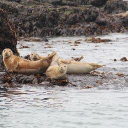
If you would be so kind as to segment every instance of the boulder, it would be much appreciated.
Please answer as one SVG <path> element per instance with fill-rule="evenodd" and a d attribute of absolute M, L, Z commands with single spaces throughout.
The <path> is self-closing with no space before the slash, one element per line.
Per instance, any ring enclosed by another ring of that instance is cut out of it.
<path fill-rule="evenodd" d="M 105 5 L 104 8 L 105 11 L 110 14 L 111 13 L 119 13 L 124 12 L 128 10 L 128 5 L 126 1 L 120 0 L 108 0 Z"/>
<path fill-rule="evenodd" d="M 0 9 L 0 68 L 1 72 L 3 70 L 2 61 L 2 57 L 1 52 L 2 54 L 3 49 L 8 48 L 10 48 L 13 52 L 18 54 L 17 50 L 16 49 L 17 42 L 16 33 L 14 28 L 12 24 L 8 19 L 7 14 L 4 10 Z"/>
<path fill-rule="evenodd" d="M 46 3 L 50 3 L 54 5 L 58 5 L 62 6 L 66 5 L 70 6 L 81 5 L 92 5 L 96 7 L 100 7 L 104 5 L 107 1 L 108 0 L 34 0 L 34 1 Z"/>
<path fill-rule="evenodd" d="M 127 17 L 121 18 L 113 15 L 116 13 L 124 12 L 128 10 L 128 5 L 126 1 L 120 0 L 23 0 L 19 3 L 15 2 L 8 2 L 8 0 L 5 0 L 4 1 L 0 1 L 0 7 L 8 12 L 8 16 L 10 20 L 11 21 L 12 21 L 14 25 L 17 30 L 17 36 L 21 37 L 41 37 L 43 38 L 49 36 L 68 36 L 79 35 L 77 36 L 83 35 L 87 36 L 90 35 L 94 35 L 105 34 L 113 32 L 122 32 L 127 31 L 127 26 L 128 28 L 127 21 Z M 9 0 L 10 1 L 17 1 L 15 0 Z"/>

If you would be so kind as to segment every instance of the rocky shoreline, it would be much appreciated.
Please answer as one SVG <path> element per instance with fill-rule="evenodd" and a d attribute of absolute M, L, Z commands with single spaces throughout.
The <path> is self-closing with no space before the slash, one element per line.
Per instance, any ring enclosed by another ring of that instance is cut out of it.
<path fill-rule="evenodd" d="M 112 86 L 112 88 L 118 88 L 122 88 L 127 87 L 128 76 L 124 74 L 118 74 L 120 73 L 115 74 L 110 72 L 102 72 L 94 71 L 90 73 L 92 74 L 80 75 L 67 75 L 69 79 L 61 81 L 59 80 L 52 80 L 48 79 L 45 75 L 29 75 L 15 74 L 3 72 L 0 73 L 0 90 L 6 91 L 10 88 L 22 87 L 23 85 L 36 86 L 51 87 L 60 86 L 77 87 L 83 88 L 85 89 L 94 88 L 109 89 L 111 88 L 110 86 Z M 121 81 L 123 81 L 124 82 L 122 86 Z M 111 85 L 110 84 L 111 82 Z"/>
<path fill-rule="evenodd" d="M 119 17 L 112 15 L 118 13 L 125 12 L 128 10 L 128 6 L 127 2 L 120 0 L 79 0 L 45 0 L 3 0 L 5 1 L 0 2 L 0 7 L 8 12 L 8 15 L 10 20 L 14 25 L 17 31 L 17 35 L 20 36 L 25 36 L 29 37 L 33 36 L 35 37 L 56 36 L 73 36 L 78 35 L 78 36 L 82 35 L 86 36 L 93 35 L 98 35 L 107 34 L 113 32 L 123 32 L 127 31 L 128 26 L 127 24 L 128 18 L 126 17 Z"/>
<path fill-rule="evenodd" d="M 8 84 L 11 88 L 11 85 L 30 84 L 37 84 L 41 83 L 46 80 L 45 76 L 38 77 L 33 75 L 31 76 L 12 74 L 5 73 L 4 66 L 3 67 L 2 57 L 1 53 L 4 48 L 11 48 L 15 54 L 19 54 L 16 48 L 17 43 L 17 39 L 21 37 L 40 37 L 46 41 L 45 37 L 58 36 L 89 36 L 102 35 L 114 32 L 121 32 L 119 33 L 127 32 L 128 26 L 128 17 L 121 17 L 114 14 L 116 14 L 128 11 L 128 3 L 124 1 L 120 0 L 63 0 L 4 0 L 0 2 L 0 58 L 0 86 L 8 87 Z"/>

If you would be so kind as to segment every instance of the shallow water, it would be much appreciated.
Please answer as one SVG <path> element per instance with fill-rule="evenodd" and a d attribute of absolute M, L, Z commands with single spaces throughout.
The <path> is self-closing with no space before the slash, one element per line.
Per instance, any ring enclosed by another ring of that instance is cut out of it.
<path fill-rule="evenodd" d="M 88 89 L 64 88 L 60 87 L 50 88 L 45 89 L 42 87 L 38 88 L 32 87 L 26 87 L 16 90 L 12 90 L 7 94 L 2 94 L 0 98 L 1 99 L 0 112 L 0 127 L 3 128 L 27 128 L 29 127 L 34 128 L 38 128 L 42 127 L 47 128 L 66 128 L 64 127 L 71 128 L 76 128 L 80 127 L 85 128 L 91 128 L 95 127 L 100 128 L 106 128 L 110 127 L 115 128 L 127 128 L 128 126 L 127 119 L 128 121 L 128 106 L 127 102 L 128 98 L 128 89 L 118 90 L 106 90 L 108 91 L 102 90 L 102 91 L 95 89 Z M 21 92 L 24 93 L 25 94 L 21 94 Z"/>
<path fill-rule="evenodd" d="M 128 126 L 127 119 L 128 121 L 128 103 L 127 105 L 128 97 L 128 82 L 123 78 L 108 81 L 102 85 L 92 88 L 88 89 L 80 86 L 76 87 L 61 87 L 57 86 L 53 87 L 48 87 L 40 85 L 39 86 L 35 85 L 36 86 L 25 85 L 21 88 L 14 88 L 10 89 L 6 92 L 0 92 L 0 128 L 42 128 L 79 128 L 77 127 L 86 128 L 109 128 L 107 127 L 116 128 L 127 128 Z M 98 44 L 92 43 L 87 43 L 83 40 L 87 39 L 84 37 L 65 37 L 51 38 L 48 42 L 52 48 L 43 48 L 47 46 L 44 42 L 36 43 L 38 42 L 30 42 L 20 41 L 18 44 L 18 48 L 22 45 L 29 46 L 30 48 L 18 49 L 23 57 L 28 54 L 32 51 L 38 52 L 40 54 L 45 55 L 51 53 L 51 51 L 56 51 L 64 58 L 78 57 L 84 55 L 83 61 L 91 62 L 95 62 L 103 64 L 107 66 L 97 70 L 100 71 L 118 73 L 123 73 L 128 76 L 127 69 L 128 71 L 128 62 L 121 62 L 119 58 L 127 57 L 128 49 L 128 41 L 127 43 L 128 35 L 126 34 L 111 34 L 106 36 L 101 36 L 101 38 L 112 39 L 112 42 Z M 79 46 L 70 46 L 74 45 L 74 41 L 81 39 Z M 81 76 L 85 85 L 87 77 Z M 78 82 L 80 77 L 74 79 L 76 79 Z M 116 63 L 113 59 L 117 59 Z M 72 44 L 67 42 L 72 41 Z M 75 48 L 75 50 L 71 49 Z"/>

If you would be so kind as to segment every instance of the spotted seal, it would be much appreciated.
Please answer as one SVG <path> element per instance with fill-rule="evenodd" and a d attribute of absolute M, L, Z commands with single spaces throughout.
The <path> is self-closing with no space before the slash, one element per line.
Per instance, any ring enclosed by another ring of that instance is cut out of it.
<path fill-rule="evenodd" d="M 37 61 L 33 61 L 27 60 L 25 59 L 14 55 L 11 49 L 4 49 L 2 53 L 3 59 L 4 64 L 8 72 L 13 72 L 25 74 L 35 74 L 44 73 L 50 65 L 47 60 L 52 58 L 56 53 L 54 52 L 48 56 L 44 57 L 44 58 Z"/>

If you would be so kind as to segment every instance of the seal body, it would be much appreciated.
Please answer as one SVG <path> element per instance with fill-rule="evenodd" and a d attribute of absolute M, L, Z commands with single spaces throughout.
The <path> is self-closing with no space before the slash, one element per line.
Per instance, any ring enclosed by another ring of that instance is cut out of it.
<path fill-rule="evenodd" d="M 94 63 L 81 62 L 75 61 L 73 61 L 61 59 L 59 60 L 60 62 L 58 63 L 62 64 L 63 63 L 67 65 L 67 74 L 86 74 L 91 72 L 92 71 L 97 69 L 98 68 L 102 67 L 103 65 L 98 64 Z"/>
<path fill-rule="evenodd" d="M 67 64 L 67 73 L 70 74 L 83 74 L 90 73 L 92 71 L 97 69 L 98 68 L 102 67 L 103 66 L 95 63 L 91 63 L 81 62 L 72 61 L 70 64 Z"/>
<path fill-rule="evenodd" d="M 67 65 L 63 64 L 59 64 L 58 61 L 59 57 L 57 53 L 52 59 L 51 65 L 49 67 L 46 72 L 46 76 L 50 78 L 51 79 L 58 80 L 62 80 L 66 79 Z"/>
<path fill-rule="evenodd" d="M 47 60 L 53 57 L 56 53 L 52 53 L 52 54 L 48 56 L 43 59 L 37 61 L 33 61 L 27 60 L 23 58 L 13 55 L 13 51 L 12 53 L 11 49 L 4 49 L 2 53 L 3 57 L 3 61 L 6 68 L 8 72 L 13 72 L 25 74 L 37 74 L 44 73 L 46 70 L 50 65 L 51 64 L 47 62 Z"/>
<path fill-rule="evenodd" d="M 54 56 L 53 59 L 54 57 L 53 61 L 53 65 L 56 61 L 57 64 L 57 61 L 60 66 L 60 64 L 62 65 L 66 65 L 67 67 L 67 74 L 83 74 L 90 73 L 92 71 L 97 69 L 98 68 L 102 67 L 103 65 L 98 64 L 94 63 L 80 62 L 79 62 L 82 58 L 83 60 L 83 57 L 79 57 L 81 58 L 77 60 L 73 58 L 72 60 L 66 59 L 62 59 L 58 57 L 57 56 L 59 55 L 56 55 L 56 60 Z M 35 54 L 32 55 L 34 56 L 31 56 L 32 61 L 35 57 L 36 59 L 37 60 L 41 60 L 39 59 L 43 58 L 43 56 L 39 56 L 39 55 L 35 53 Z M 51 67 L 52 68 L 50 65 L 49 69 L 49 71 Z M 55 69 L 54 67 L 53 69 Z M 57 68 L 57 65 L 56 66 Z"/>

